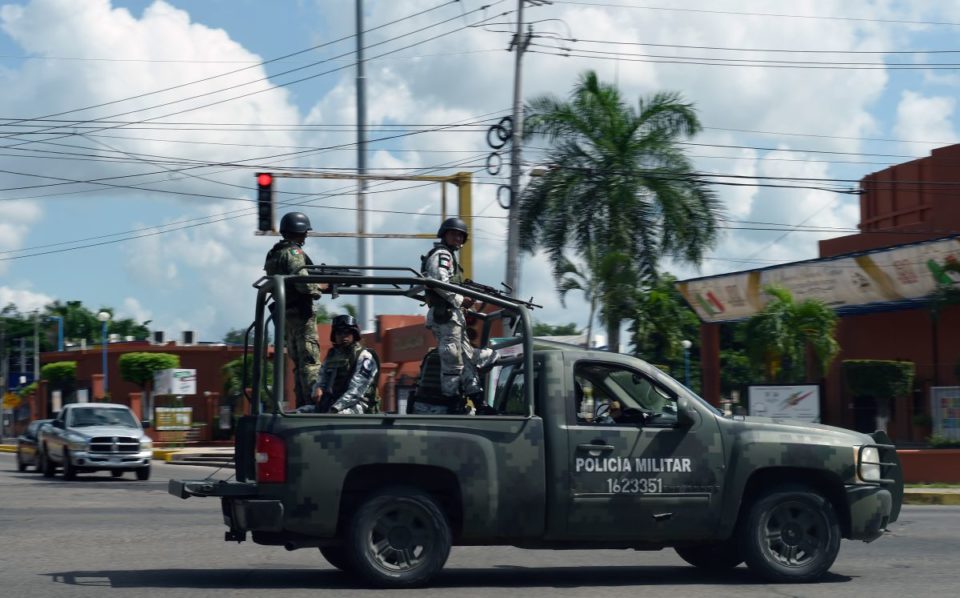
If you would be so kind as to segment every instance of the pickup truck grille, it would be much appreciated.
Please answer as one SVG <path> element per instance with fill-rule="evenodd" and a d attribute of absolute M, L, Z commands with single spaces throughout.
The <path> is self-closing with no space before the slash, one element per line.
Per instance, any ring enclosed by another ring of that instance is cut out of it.
<path fill-rule="evenodd" d="M 92 439 L 89 444 L 89 449 L 91 452 L 102 453 L 121 454 L 126 453 L 138 453 L 140 446 L 139 439 L 131 437 L 115 436 L 117 437 L 96 437 Z"/>

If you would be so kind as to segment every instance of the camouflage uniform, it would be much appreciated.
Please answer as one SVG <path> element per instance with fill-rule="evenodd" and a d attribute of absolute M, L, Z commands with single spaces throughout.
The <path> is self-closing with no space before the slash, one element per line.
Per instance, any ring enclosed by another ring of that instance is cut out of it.
<path fill-rule="evenodd" d="M 338 413 L 349 414 L 374 413 L 378 411 L 377 400 L 377 382 L 379 371 L 378 358 L 369 350 L 364 348 L 361 343 L 355 342 L 347 347 L 334 346 L 329 351 L 323 363 L 316 386 L 324 391 L 318 412 L 326 412 L 332 410 Z"/>
<path fill-rule="evenodd" d="M 322 287 L 314 283 L 288 283 L 286 287 L 285 340 L 287 352 L 294 365 L 294 376 L 297 406 L 302 406 L 312 402 L 309 393 L 313 382 L 317 377 L 320 365 L 320 354 L 313 301 L 321 296 Z M 267 275 L 283 275 L 296 273 L 301 267 L 313 264 L 299 243 L 288 239 L 284 239 L 275 244 L 267 254 L 264 266 Z"/>
<path fill-rule="evenodd" d="M 465 318 L 462 308 L 464 297 L 451 291 L 433 289 L 428 294 L 430 306 L 427 317 L 426 326 L 436 336 L 441 363 L 441 393 L 455 404 L 463 394 L 468 396 L 482 392 L 478 370 L 493 364 L 497 355 L 489 348 L 477 350 L 472 347 L 465 332 Z M 425 276 L 444 282 L 458 284 L 462 282 L 462 271 L 451 248 L 441 242 L 435 244 L 431 251 L 422 258 L 422 272 Z M 417 402 L 415 409 L 420 408 L 421 404 Z"/>

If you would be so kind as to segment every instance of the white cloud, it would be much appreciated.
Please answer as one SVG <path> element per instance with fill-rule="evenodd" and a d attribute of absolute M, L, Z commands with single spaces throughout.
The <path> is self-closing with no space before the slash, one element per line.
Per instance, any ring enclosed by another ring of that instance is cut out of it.
<path fill-rule="evenodd" d="M 620 61 L 551 56 L 532 52 L 525 56 L 524 97 L 550 93 L 565 98 L 582 70 L 593 67 L 605 81 L 617 81 L 628 103 L 658 90 L 677 90 L 696 105 L 707 129 L 695 142 L 741 147 L 689 147 L 699 169 L 743 176 L 836 178 L 840 169 L 812 150 L 863 152 L 861 137 L 883 132 L 882 101 L 894 75 L 883 70 L 712 67 L 646 62 L 640 54 L 744 57 L 743 53 L 587 43 L 591 40 L 747 48 L 874 50 L 908 45 L 915 32 L 880 22 L 702 14 L 687 11 L 615 9 L 556 4 L 528 10 L 538 34 L 577 38 L 572 49 L 621 52 Z M 275 239 L 254 236 L 255 218 L 244 200 L 252 198 L 252 173 L 238 168 L 196 169 L 174 176 L 155 164 L 65 161 L 40 165 L 32 159 L 10 159 L 12 170 L 81 179 L 160 172 L 122 181 L 187 195 L 169 195 L 129 190 L 118 194 L 117 231 L 165 224 L 178 230 L 129 242 L 103 259 L 104 270 L 113 270 L 125 309 L 152 316 L 166 331 L 196 329 L 207 339 L 252 318 L 252 283 L 262 272 L 263 255 Z M 19 93 L 0 97 L 0 112 L 9 115 L 36 115 L 87 106 L 186 83 L 225 72 L 224 62 L 242 64 L 261 59 L 223 30 L 198 23 L 188 12 L 158 0 L 137 16 L 104 0 L 36 0 L 0 7 L 0 27 L 24 52 L 39 56 L 106 57 L 194 62 L 29 61 L 0 72 L 0 82 Z M 230 163 L 246 160 L 260 168 L 353 168 L 355 147 L 266 159 L 302 147 L 327 147 L 355 142 L 354 72 L 347 70 L 320 78 L 316 87 L 271 88 L 275 80 L 116 118 L 139 120 L 254 91 L 267 91 L 169 119 L 222 123 L 348 125 L 340 131 L 110 130 L 93 137 L 68 140 L 89 151 L 110 152 L 105 143 L 124 151 L 187 160 Z M 510 108 L 514 54 L 502 51 L 511 36 L 500 26 L 470 28 L 367 64 L 369 121 L 375 125 L 449 123 Z M 717 187 L 730 219 L 847 227 L 857 223 L 856 199 L 815 190 Z M 488 151 L 482 128 L 404 136 L 372 145 L 371 169 L 422 168 L 469 158 L 468 163 L 441 172 L 478 168 Z M 439 185 L 410 188 L 410 183 L 370 184 L 371 229 L 383 232 L 434 232 L 439 221 Z M 277 180 L 278 200 L 302 205 L 317 230 L 342 232 L 355 229 L 353 181 Z M 727 230 L 713 257 L 779 259 L 813 258 L 819 234 Z M 917 90 L 902 95 L 895 134 L 906 139 L 940 139 L 953 132 L 953 100 Z M 524 257 L 522 294 L 544 302 L 543 321 L 586 323 L 586 306 L 572 295 L 566 311 L 559 304 L 544 257 Z M 46 204 L 1 201 L 0 206 L 0 252 L 24 247 L 42 224 L 58 217 Z M 480 3 L 465 2 L 368 34 L 368 46 L 445 18 L 457 17 L 446 25 L 369 50 L 367 57 L 477 21 L 477 15 L 459 17 Z M 506 220 L 477 218 L 473 240 L 477 279 L 495 283 L 504 278 Z M 264 68 L 255 69 L 75 115 L 78 119 L 122 113 L 263 78 Z M 374 262 L 416 267 L 428 241 L 376 241 Z M 310 239 L 306 248 L 316 262 L 354 263 L 357 243 L 352 239 Z M 943 12 L 902 2 L 867 2 L 857 14 L 869 18 L 932 18 Z M 316 1 L 326 40 L 353 32 L 353 12 L 342 10 L 342 0 Z M 400 0 L 369 5 L 368 28 L 434 6 L 434 0 Z M 494 200 L 497 180 L 480 171 L 473 189 L 474 214 L 505 216 Z M 794 1 L 786 13 L 850 16 L 849 3 L 838 0 Z M 730 0 L 722 10 L 771 13 L 764 3 Z M 67 275 L 91 267 L 79 251 L 75 261 L 49 262 Z M 108 296 L 95 295 L 89 280 L 72 280 L 56 290 L 91 287 L 88 302 L 117 303 Z M 52 181 L 4 174 L 0 186 L 8 188 Z M 704 272 L 740 269 L 736 262 L 707 261 Z M 765 60 L 787 59 L 781 53 L 757 52 L 749 56 Z M 487 17 L 515 7 L 510 1 L 487 10 Z M 321 198 L 297 196 L 333 190 L 347 194 Z M 294 103 L 298 97 L 318 98 L 300 110 Z M 199 217 L 221 221 L 189 229 Z M 785 136 L 769 132 L 794 132 L 828 137 Z M 370 139 L 392 135 L 394 130 L 370 132 Z M 235 220 L 215 215 L 248 210 Z M 539 157 L 531 147 L 524 156 L 531 161 Z M 11 262 L 0 262 L 2 274 Z"/>
<path fill-rule="evenodd" d="M 0 286 L 0 309 L 10 304 L 15 305 L 20 313 L 26 313 L 35 310 L 41 310 L 48 304 L 54 302 L 53 298 L 45 294 L 36 292 L 26 289 L 16 289 L 5 286 Z"/>
<path fill-rule="evenodd" d="M 916 92 L 907 90 L 903 92 L 895 114 L 897 118 L 894 133 L 899 139 L 917 141 L 929 141 L 929 143 L 912 143 L 907 146 L 908 151 L 919 152 L 929 151 L 944 144 L 933 142 L 937 140 L 957 139 L 952 119 L 957 101 L 951 97 L 928 97 Z"/>

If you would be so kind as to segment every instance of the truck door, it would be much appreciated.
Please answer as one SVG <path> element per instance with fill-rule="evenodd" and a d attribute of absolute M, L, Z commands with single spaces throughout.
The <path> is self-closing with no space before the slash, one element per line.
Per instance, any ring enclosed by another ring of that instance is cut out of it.
<path fill-rule="evenodd" d="M 640 542 L 703 537 L 705 529 L 715 529 L 720 506 L 723 461 L 723 449 L 716 420 L 710 417 L 678 417 L 679 409 L 694 409 L 686 404 L 678 405 L 678 396 L 654 377 L 621 364 L 569 359 L 564 368 L 569 400 L 567 408 L 568 496 L 567 529 L 569 538 L 634 539 Z"/>

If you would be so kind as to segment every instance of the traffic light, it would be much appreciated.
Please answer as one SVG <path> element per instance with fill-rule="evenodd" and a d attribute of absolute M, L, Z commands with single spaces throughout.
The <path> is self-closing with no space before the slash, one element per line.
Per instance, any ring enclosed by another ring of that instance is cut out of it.
<path fill-rule="evenodd" d="M 262 232 L 269 232 L 274 230 L 273 180 L 273 175 L 269 173 L 257 173 L 258 199 L 257 198 L 258 220 L 258 230 Z"/>

